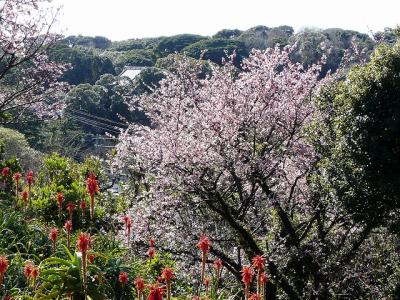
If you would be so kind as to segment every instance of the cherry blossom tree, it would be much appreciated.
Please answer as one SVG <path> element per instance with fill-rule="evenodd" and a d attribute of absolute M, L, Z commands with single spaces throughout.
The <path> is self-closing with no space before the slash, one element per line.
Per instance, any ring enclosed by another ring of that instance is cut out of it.
<path fill-rule="evenodd" d="M 195 66 L 184 59 L 180 60 L 175 73 L 168 73 L 154 92 L 134 99 L 130 102 L 132 109 L 139 103 L 151 121 L 151 127 L 133 124 L 120 135 L 115 165 L 131 176 L 126 193 L 134 199 L 133 208 L 134 240 L 137 245 L 145 245 L 145 240 L 152 236 L 159 241 L 159 246 L 181 256 L 196 257 L 191 251 L 201 233 L 206 233 L 212 242 L 211 254 L 222 259 L 225 267 L 239 280 L 241 267 L 257 255 L 265 255 L 269 278 L 266 295 L 269 300 L 278 296 L 293 299 L 312 299 L 329 297 L 345 293 L 355 287 L 342 278 L 349 278 L 349 270 L 361 270 L 352 263 L 370 232 L 370 228 L 354 222 L 346 213 L 339 200 L 317 198 L 307 181 L 312 174 L 317 160 L 314 149 L 308 141 L 308 128 L 316 114 L 311 99 L 321 86 L 319 74 L 322 65 L 314 65 L 307 69 L 289 59 L 292 48 L 278 48 L 261 51 L 255 50 L 243 62 L 241 71 L 234 67 L 232 56 L 221 67 L 213 66 L 211 74 L 205 78 L 200 76 L 201 64 Z"/>
<path fill-rule="evenodd" d="M 51 32 L 57 12 L 49 6 L 48 1 L 36 0 L 1 0 L 0 5 L 0 114 L 3 123 L 10 119 L 9 113 L 13 112 L 14 119 L 21 117 L 28 109 L 41 116 L 48 114 L 60 106 L 60 102 L 53 99 L 58 93 L 67 87 L 58 80 L 67 66 L 49 61 L 46 54 L 49 48 L 53 46 L 58 37 Z"/>

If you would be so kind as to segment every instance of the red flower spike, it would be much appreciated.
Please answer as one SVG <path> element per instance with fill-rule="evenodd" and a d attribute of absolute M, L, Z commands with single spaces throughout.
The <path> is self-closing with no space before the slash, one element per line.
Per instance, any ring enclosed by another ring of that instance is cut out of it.
<path fill-rule="evenodd" d="M 173 269 L 169 268 L 164 268 L 162 272 L 162 273 L 161 277 L 167 282 L 172 280 L 175 276 L 174 275 Z"/>
<path fill-rule="evenodd" d="M 121 286 L 125 286 L 128 282 L 129 278 L 128 279 L 128 274 L 125 272 L 120 272 L 119 277 L 119 282 L 123 285 Z"/>
<path fill-rule="evenodd" d="M 9 263 L 8 259 L 4 256 L 0 256 L 0 274 L 4 274 L 7 270 L 8 269 Z"/>
<path fill-rule="evenodd" d="M 198 244 L 197 245 L 200 250 L 204 253 L 207 253 L 209 250 L 211 246 L 211 243 L 207 237 L 203 233 L 200 237 L 200 240 Z"/>
<path fill-rule="evenodd" d="M 222 260 L 219 258 L 217 259 L 213 262 L 213 265 L 216 271 L 217 275 L 218 278 L 220 276 L 223 265 Z"/>
<path fill-rule="evenodd" d="M 72 231 L 72 227 L 73 227 L 72 223 L 69 219 L 65 224 L 64 227 L 66 230 L 66 231 L 70 233 Z"/>
<path fill-rule="evenodd" d="M 244 266 L 242 270 L 242 281 L 245 285 L 249 286 L 251 283 L 253 279 L 254 274 L 252 269 L 250 267 L 246 266 Z"/>
<path fill-rule="evenodd" d="M 15 181 L 16 185 L 18 185 L 20 180 L 22 176 L 21 173 L 17 172 L 15 173 L 14 173 L 13 177 L 14 183 Z"/>
<path fill-rule="evenodd" d="M 252 259 L 252 265 L 255 270 L 257 270 L 257 293 L 258 295 L 261 291 L 262 287 L 261 278 L 261 274 L 263 271 L 265 267 L 265 258 L 259 254 Z"/>
<path fill-rule="evenodd" d="M 91 172 L 88 177 L 86 183 L 86 189 L 90 197 L 94 197 L 94 195 L 98 192 L 99 188 L 97 180 L 95 174 L 92 172 Z"/>
<path fill-rule="evenodd" d="M 144 290 L 145 286 L 144 281 L 141 277 L 137 277 L 134 281 L 134 284 L 136 288 L 138 291 L 138 292 L 142 293 Z"/>
<path fill-rule="evenodd" d="M 57 228 L 53 228 L 50 230 L 49 237 L 54 243 L 57 239 L 58 235 L 59 232 Z"/>
<path fill-rule="evenodd" d="M 150 239 L 149 242 L 150 247 L 155 247 L 155 240 L 154 239 Z"/>
<path fill-rule="evenodd" d="M 91 244 L 91 239 L 89 234 L 81 232 L 77 241 L 77 246 L 80 252 L 85 253 L 90 250 Z"/>
<path fill-rule="evenodd" d="M 24 267 L 24 275 L 26 279 L 27 283 L 28 286 L 29 284 L 30 278 L 32 271 L 32 269 L 35 267 L 31 264 L 33 263 L 27 262 Z"/>
<path fill-rule="evenodd" d="M 82 200 L 80 203 L 80 209 L 85 210 L 87 208 L 87 204 L 85 200 Z"/>
<path fill-rule="evenodd" d="M 95 194 L 98 192 L 99 188 L 96 178 L 95 174 L 94 173 L 90 173 L 87 179 L 86 184 L 86 189 L 90 197 L 90 214 L 91 222 L 93 222 L 94 216 L 95 205 L 94 200 Z"/>
<path fill-rule="evenodd" d="M 132 224 L 131 218 L 127 215 L 124 215 L 126 216 L 122 216 L 124 217 L 122 218 L 125 225 L 125 232 L 128 237 L 128 242 L 129 244 L 129 240 Z"/>
<path fill-rule="evenodd" d="M 252 261 L 252 265 L 254 268 L 254 269 L 262 271 L 263 269 L 264 271 L 265 263 L 265 258 L 263 256 L 259 255 L 258 255 L 254 257 Z"/>
<path fill-rule="evenodd" d="M 84 292 L 86 293 L 87 273 L 87 251 L 89 251 L 91 246 L 91 240 L 90 235 L 85 233 L 81 232 L 78 238 L 77 242 L 77 246 L 80 251 L 81 251 L 82 255 L 82 275 Z"/>
<path fill-rule="evenodd" d="M 27 172 L 26 177 L 26 181 L 29 187 L 32 185 L 33 181 L 34 174 L 32 170 L 31 170 Z"/>
<path fill-rule="evenodd" d="M 4 167 L 2 170 L 2 175 L 4 183 L 6 182 L 7 178 L 8 177 L 10 172 L 10 168 L 8 167 Z"/>
<path fill-rule="evenodd" d="M 163 289 L 157 285 L 152 285 L 154 286 L 150 286 L 150 291 L 147 300 L 163 300 Z"/>
<path fill-rule="evenodd" d="M 51 230 L 50 228 L 49 237 L 51 241 L 52 239 L 53 245 L 53 252 L 55 252 L 56 248 L 56 243 L 58 236 L 58 234 L 59 232 L 57 228 L 52 228 Z"/>
<path fill-rule="evenodd" d="M 204 280 L 205 268 L 208 252 L 211 246 L 211 243 L 209 239 L 203 234 L 201 234 L 199 243 L 197 245 L 200 250 L 201 250 L 202 254 L 202 260 L 201 277 L 201 281 L 203 281 Z"/>
<path fill-rule="evenodd" d="M 28 196 L 29 197 L 28 191 L 25 190 L 21 192 L 21 197 L 24 203 L 26 204 L 28 200 Z"/>
<path fill-rule="evenodd" d="M 69 214 L 70 219 L 72 222 L 73 211 L 75 210 L 75 206 L 72 202 L 68 202 L 66 208 Z"/>
<path fill-rule="evenodd" d="M 150 247 L 148 251 L 148 255 L 150 259 L 150 260 L 154 258 L 155 256 L 155 249 L 154 247 Z"/>
<path fill-rule="evenodd" d="M 0 287 L 2 283 L 4 278 L 5 272 L 7 271 L 9 264 L 9 263 L 8 259 L 4 256 L 0 256 Z"/>
<path fill-rule="evenodd" d="M 252 269 L 248 266 L 244 266 L 242 270 L 242 282 L 244 283 L 245 287 L 245 299 L 248 300 L 249 298 L 249 288 L 251 283 L 253 279 L 254 274 Z"/>
<path fill-rule="evenodd" d="M 64 200 L 64 195 L 60 192 L 58 192 L 56 197 L 57 199 L 57 203 L 59 208 L 63 207 L 62 206 L 62 204 Z"/>

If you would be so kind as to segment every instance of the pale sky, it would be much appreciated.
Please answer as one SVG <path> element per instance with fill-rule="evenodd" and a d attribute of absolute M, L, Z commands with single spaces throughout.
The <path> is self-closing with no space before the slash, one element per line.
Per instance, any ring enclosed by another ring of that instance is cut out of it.
<path fill-rule="evenodd" d="M 121 40 L 131 38 L 166 36 L 183 33 L 191 33 L 205 35 L 212 35 L 223 28 L 244 30 L 257 25 L 265 25 L 269 27 L 284 25 L 290 25 L 296 30 L 306 27 L 328 28 L 335 27 L 346 29 L 351 29 L 366 33 L 381 30 L 385 27 L 394 27 L 400 24 L 400 0 L 298 0 L 202 0 L 198 1 L 186 0 L 53 0 L 54 5 L 63 6 L 62 12 L 59 18 L 59 24 L 65 35 L 78 34 L 93 36 L 98 35 L 104 36 L 114 40 Z"/>

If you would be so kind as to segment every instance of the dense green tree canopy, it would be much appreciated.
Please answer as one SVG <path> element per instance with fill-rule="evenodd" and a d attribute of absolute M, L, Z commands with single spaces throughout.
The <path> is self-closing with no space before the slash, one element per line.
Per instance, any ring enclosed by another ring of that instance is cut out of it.
<path fill-rule="evenodd" d="M 91 48 L 106 49 L 110 47 L 111 45 L 111 40 L 105 37 L 99 36 L 92 37 L 88 36 L 84 36 L 78 35 L 80 36 L 69 36 L 63 39 L 63 42 L 70 46 L 82 46 Z"/>
<path fill-rule="evenodd" d="M 163 56 L 176 52 L 180 51 L 187 46 L 188 46 L 202 40 L 206 39 L 206 37 L 198 35 L 190 34 L 181 34 L 179 35 L 178 35 L 162 38 L 156 47 L 155 50 Z"/>
<path fill-rule="evenodd" d="M 83 83 L 89 83 L 94 84 L 99 79 L 102 74 L 115 74 L 113 63 L 109 58 L 99 56 L 91 50 L 78 47 L 71 47 L 62 43 L 50 51 L 50 58 L 55 61 L 60 62 L 69 63 L 71 67 L 68 71 L 63 74 L 63 79 L 69 83 L 75 85 Z"/>
<path fill-rule="evenodd" d="M 116 55 L 115 62 L 115 66 L 120 69 L 121 69 L 125 66 L 152 66 L 154 65 L 156 60 L 156 56 L 153 50 L 149 49 L 135 49 L 133 50 L 125 51 Z"/>
<path fill-rule="evenodd" d="M 185 54 L 189 56 L 197 59 L 201 57 L 204 59 L 209 60 L 217 64 L 221 64 L 223 59 L 227 57 L 227 53 L 231 55 L 234 51 L 237 57 L 236 59 L 236 63 L 239 64 L 243 57 L 247 57 L 248 53 L 245 46 L 243 42 L 237 40 L 231 39 L 206 39 L 208 40 L 203 40 L 186 47 L 181 51 Z"/>
<path fill-rule="evenodd" d="M 337 197 L 344 202 L 354 218 L 361 219 L 373 223 L 384 223 L 391 212 L 397 211 L 400 207 L 400 74 L 400 43 L 394 46 L 380 45 L 375 51 L 369 63 L 364 66 L 354 67 L 348 75 L 346 81 L 325 88 L 318 102 L 322 115 L 321 120 L 315 124 L 315 137 L 314 143 L 319 155 L 320 176 L 315 177 L 320 195 Z"/>

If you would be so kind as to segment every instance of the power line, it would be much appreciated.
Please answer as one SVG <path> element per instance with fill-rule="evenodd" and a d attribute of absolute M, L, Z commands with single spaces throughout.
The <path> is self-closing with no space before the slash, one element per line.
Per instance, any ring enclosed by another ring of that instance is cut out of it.
<path fill-rule="evenodd" d="M 99 122 L 92 120 L 85 119 L 81 117 L 67 114 L 69 117 L 77 121 L 85 124 L 91 126 L 95 127 L 118 134 L 121 133 L 115 129 L 116 128 L 111 126 L 111 125 L 99 123 Z M 110 127 L 107 127 L 108 126 Z"/>
<path fill-rule="evenodd" d="M 127 124 L 122 123 L 115 121 L 102 117 L 97 116 L 86 112 L 69 108 L 69 110 L 78 114 L 81 114 L 86 116 L 89 117 L 100 120 L 107 122 L 116 124 L 120 126 L 127 127 Z"/>

